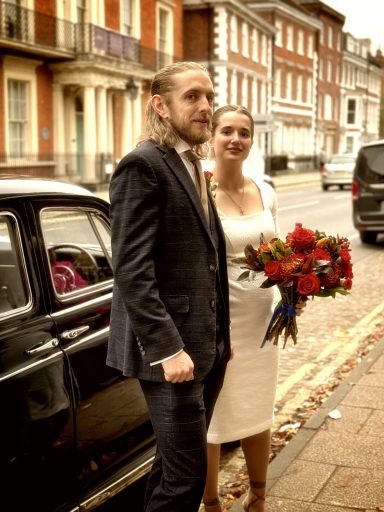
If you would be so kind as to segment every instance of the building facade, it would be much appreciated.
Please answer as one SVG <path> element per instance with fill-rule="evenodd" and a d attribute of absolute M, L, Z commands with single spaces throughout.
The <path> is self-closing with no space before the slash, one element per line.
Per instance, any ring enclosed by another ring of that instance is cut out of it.
<path fill-rule="evenodd" d="M 154 72 L 165 64 L 182 58 L 182 1 L 177 0 L 173 2 L 148 0 L 19 0 L 12 2 L 0 2 L 0 44 L 2 51 L 0 62 L 0 172 L 41 175 L 80 182 L 90 187 L 105 181 L 119 159 L 135 146 L 141 130 L 143 112 Z"/>
<path fill-rule="evenodd" d="M 312 166 L 315 152 L 316 114 L 317 92 L 316 88 L 318 63 L 317 34 L 321 28 L 321 23 L 296 2 L 279 0 L 267 1 L 256 1 L 246 2 L 249 8 L 263 17 L 275 27 L 276 31 L 273 47 L 273 94 L 271 107 L 274 123 L 271 152 L 272 158 L 272 170 L 288 166 L 295 169 L 302 169 Z"/>
<path fill-rule="evenodd" d="M 342 71 L 341 82 L 341 104 L 340 127 L 341 134 L 340 147 L 341 152 L 356 153 L 362 144 L 379 138 L 380 110 L 380 105 L 382 93 L 382 83 L 383 71 L 378 60 L 373 58 L 369 53 L 370 45 L 370 39 L 357 39 L 351 33 L 344 34 Z"/>
<path fill-rule="evenodd" d="M 228 104 L 244 105 L 252 113 L 255 123 L 255 138 L 252 152 L 246 164 L 250 167 L 259 165 L 258 153 L 269 153 L 270 149 L 272 90 L 272 45 L 275 28 L 241 2 L 235 0 L 202 2 L 198 0 L 184 0 L 184 58 L 202 63 L 207 66 L 213 78 L 216 95 L 215 100 L 215 108 Z"/>
<path fill-rule="evenodd" d="M 321 21 L 322 26 L 319 33 L 317 42 L 319 58 L 318 63 L 318 69 L 315 142 L 317 154 L 324 151 L 328 156 L 339 152 L 340 142 L 341 88 L 341 82 L 343 47 L 343 26 L 345 22 L 345 17 L 320 0 L 301 0 L 301 4 Z"/>
<path fill-rule="evenodd" d="M 250 110 L 255 122 L 255 142 L 249 165 L 258 166 L 264 156 L 268 172 L 288 168 L 299 170 L 313 167 L 322 148 L 328 155 L 339 152 L 356 152 L 362 142 L 379 137 L 380 106 L 383 100 L 383 59 L 381 54 L 373 58 L 369 51 L 369 40 L 361 40 L 342 32 L 345 17 L 319 0 L 155 0 L 14 0 L 0 3 L 0 173 L 27 174 L 52 177 L 81 183 L 91 188 L 107 181 L 121 157 L 135 146 L 141 132 L 143 116 L 153 74 L 165 64 L 180 60 L 193 60 L 206 64 L 215 84 L 216 107 L 229 103 L 242 104 Z"/>

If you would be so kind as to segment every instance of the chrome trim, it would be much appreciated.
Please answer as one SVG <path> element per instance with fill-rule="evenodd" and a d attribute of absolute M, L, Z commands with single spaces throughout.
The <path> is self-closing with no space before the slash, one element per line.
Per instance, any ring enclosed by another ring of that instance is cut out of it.
<path fill-rule="evenodd" d="M 27 371 L 43 365 L 46 366 L 46 362 L 54 361 L 57 359 L 61 360 L 63 356 L 61 351 L 59 350 L 55 353 L 50 355 L 45 356 L 44 359 L 40 360 L 24 366 L 16 370 L 9 372 L 5 373 L 0 376 L 0 383 L 14 377 Z"/>
<path fill-rule="evenodd" d="M 80 512 L 84 512 L 93 510 L 113 497 L 141 478 L 149 472 L 152 466 L 155 456 L 151 456 L 140 465 L 127 473 L 90 498 L 80 504 Z"/>
<path fill-rule="evenodd" d="M 83 326 L 75 329 L 64 331 L 61 335 L 61 337 L 67 340 L 75 339 L 76 338 L 85 332 L 86 332 L 90 329 L 90 325 L 85 325 Z"/>
<path fill-rule="evenodd" d="M 54 338 L 49 341 L 44 343 L 42 343 L 30 349 L 28 349 L 24 352 L 29 356 L 33 356 L 39 354 L 40 352 L 44 352 L 47 350 L 51 350 L 52 348 L 56 348 L 59 344 L 58 338 Z"/>
<path fill-rule="evenodd" d="M 57 311 L 52 313 L 52 319 L 58 319 L 63 318 L 72 313 L 76 311 L 89 309 L 95 306 L 101 305 L 108 301 L 112 301 L 112 292 L 103 295 L 99 297 L 94 298 L 86 302 L 77 304 L 73 306 L 67 307 L 63 310 Z"/>
<path fill-rule="evenodd" d="M 17 254 L 20 258 L 18 262 L 20 265 L 21 274 L 21 278 L 26 287 L 27 297 L 27 302 L 25 305 L 0 314 L 0 318 L 6 318 L 11 317 L 24 312 L 31 310 L 33 305 L 32 297 L 32 293 L 26 265 L 24 250 L 22 240 L 20 233 L 19 224 L 18 218 L 11 212 L 6 210 L 0 211 L 0 216 L 7 216 L 12 218 L 13 226 L 15 233 L 15 239 L 17 246 L 16 248 Z"/>

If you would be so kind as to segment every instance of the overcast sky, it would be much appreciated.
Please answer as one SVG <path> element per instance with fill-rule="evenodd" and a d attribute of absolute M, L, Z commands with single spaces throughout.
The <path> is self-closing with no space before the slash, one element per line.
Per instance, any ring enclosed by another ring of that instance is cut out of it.
<path fill-rule="evenodd" d="M 345 32 L 349 32 L 354 36 L 358 38 L 371 38 L 371 51 L 374 55 L 379 47 L 384 53 L 384 0 L 324 0 L 322 1 L 334 9 L 346 16 L 345 23 L 343 29 Z"/>

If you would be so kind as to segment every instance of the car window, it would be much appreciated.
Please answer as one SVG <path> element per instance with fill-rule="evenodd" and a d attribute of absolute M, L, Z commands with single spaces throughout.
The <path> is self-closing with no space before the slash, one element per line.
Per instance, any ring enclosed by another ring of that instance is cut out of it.
<path fill-rule="evenodd" d="M 18 226 L 15 218 L 11 213 L 2 212 L 0 215 L 0 316 L 14 310 L 22 308 L 28 305 L 30 294 L 28 287 L 26 276 L 24 259 L 21 247 Z"/>
<path fill-rule="evenodd" d="M 336 156 L 331 158 L 330 163 L 334 163 L 338 164 L 343 163 L 352 163 L 355 161 L 355 157 L 341 156 Z"/>
<path fill-rule="evenodd" d="M 111 250 L 110 232 L 107 225 L 98 213 L 78 208 L 72 209 L 44 209 L 41 213 L 41 223 L 47 255 L 50 265 L 52 279 L 55 291 L 59 295 L 63 295 L 81 290 L 108 280 L 112 279 Z"/>
<path fill-rule="evenodd" d="M 384 179 L 384 145 L 376 145 L 378 146 L 367 147 L 363 149 L 359 157 L 358 170 L 361 178 L 370 183 L 383 183 Z"/>

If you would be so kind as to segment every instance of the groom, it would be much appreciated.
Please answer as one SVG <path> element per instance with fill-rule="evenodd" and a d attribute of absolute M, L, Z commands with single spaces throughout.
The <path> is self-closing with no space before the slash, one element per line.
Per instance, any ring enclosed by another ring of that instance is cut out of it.
<path fill-rule="evenodd" d="M 230 352 L 228 291 L 224 236 L 212 198 L 208 198 L 208 219 L 204 212 L 199 193 L 199 178 L 189 157 L 190 149 L 202 156 L 205 142 L 209 139 L 214 95 L 211 79 L 204 66 L 191 62 L 180 62 L 165 67 L 156 74 L 151 85 L 151 97 L 147 105 L 144 129 L 147 137 L 135 149 L 121 160 L 112 178 L 110 188 L 113 268 L 115 280 L 107 364 L 120 370 L 124 376 L 138 378 L 147 402 L 157 442 L 157 453 L 148 480 L 144 508 L 146 512 L 197 512 L 201 501 L 206 477 L 206 433 L 216 399 L 220 390 Z"/>

